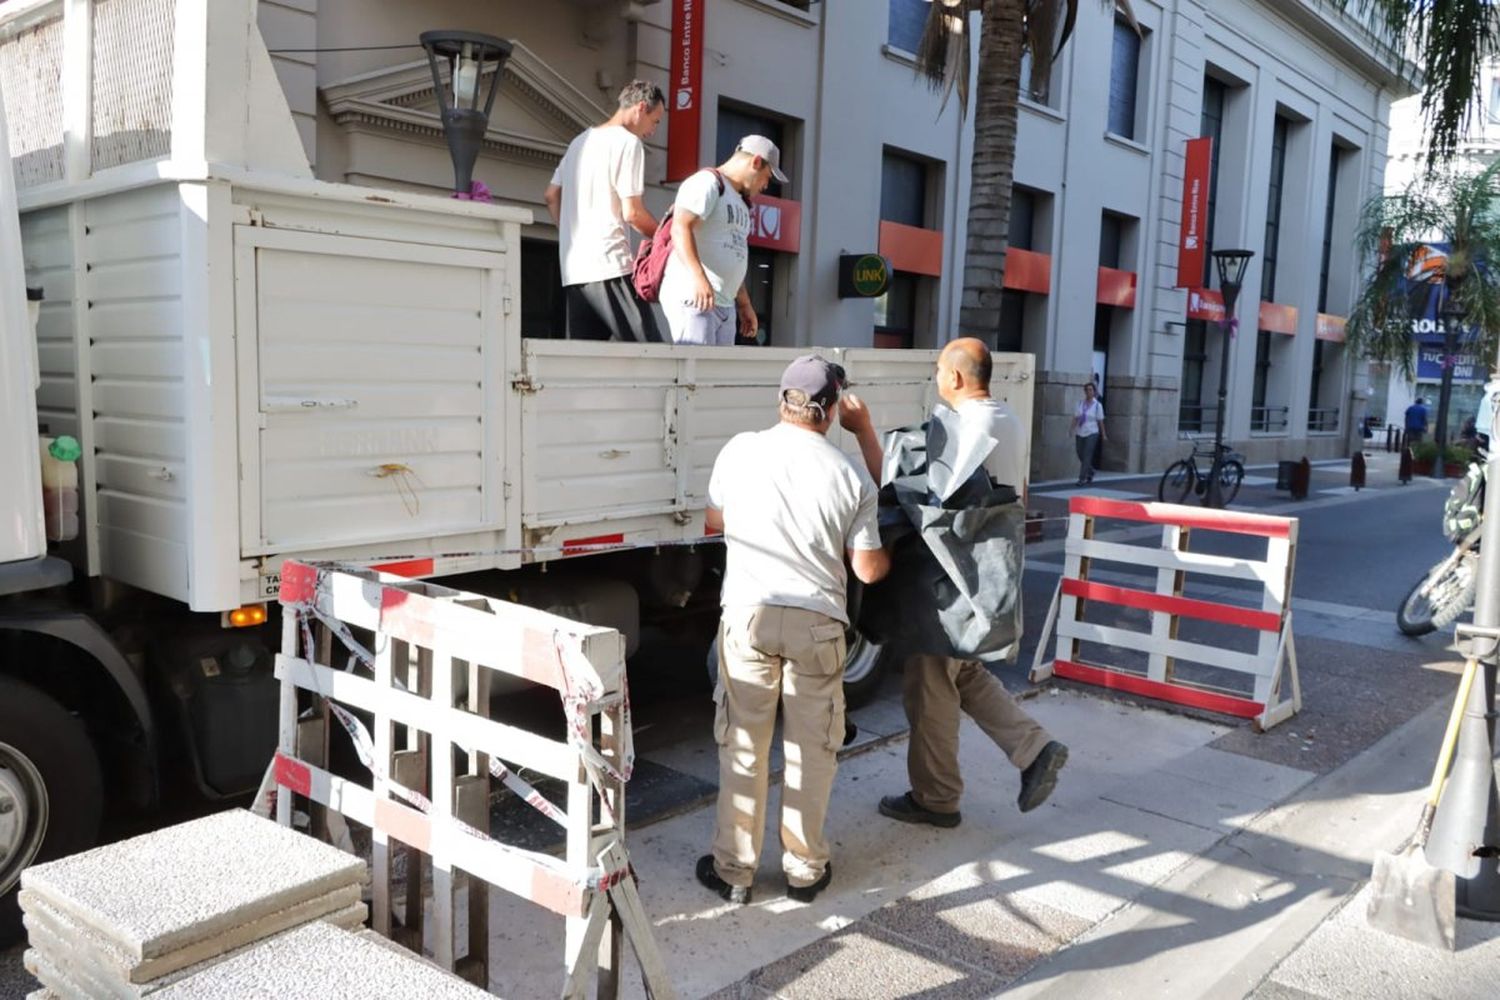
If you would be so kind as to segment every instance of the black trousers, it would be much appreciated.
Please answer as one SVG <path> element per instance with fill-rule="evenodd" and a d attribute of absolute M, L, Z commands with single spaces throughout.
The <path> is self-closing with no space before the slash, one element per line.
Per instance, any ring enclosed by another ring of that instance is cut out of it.
<path fill-rule="evenodd" d="M 637 296 L 628 276 L 565 287 L 567 339 L 604 341 L 611 340 L 658 343 L 664 340 L 659 330 L 651 307 Z"/>

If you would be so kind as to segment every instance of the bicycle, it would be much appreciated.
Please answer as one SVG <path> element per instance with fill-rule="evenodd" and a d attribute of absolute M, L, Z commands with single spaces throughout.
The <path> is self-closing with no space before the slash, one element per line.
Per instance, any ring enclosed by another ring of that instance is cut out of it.
<path fill-rule="evenodd" d="M 1188 458 L 1179 460 L 1168 466 L 1159 483 L 1158 496 L 1162 502 L 1183 503 L 1191 493 L 1206 499 L 1208 484 L 1208 473 L 1199 470 L 1197 458 L 1207 459 L 1212 470 L 1213 449 L 1195 447 Z M 1232 450 L 1226 445 L 1220 445 L 1225 457 L 1219 468 L 1219 485 L 1222 503 L 1227 506 L 1236 496 L 1244 477 L 1243 456 Z"/>

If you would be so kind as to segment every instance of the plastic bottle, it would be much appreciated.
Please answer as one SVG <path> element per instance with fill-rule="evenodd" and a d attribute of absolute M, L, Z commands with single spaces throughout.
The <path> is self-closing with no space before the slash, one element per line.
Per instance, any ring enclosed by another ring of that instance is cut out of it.
<path fill-rule="evenodd" d="M 41 472 L 46 536 L 49 541 L 67 541 L 76 538 L 79 528 L 79 505 L 77 460 L 81 454 L 81 447 L 75 438 L 66 434 L 55 438 L 44 435 L 40 437 L 41 451 Z"/>

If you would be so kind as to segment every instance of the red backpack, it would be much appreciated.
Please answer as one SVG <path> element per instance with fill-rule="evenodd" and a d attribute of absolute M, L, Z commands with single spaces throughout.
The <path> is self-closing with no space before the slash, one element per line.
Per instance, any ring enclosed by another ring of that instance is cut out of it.
<path fill-rule="evenodd" d="M 669 207 L 660 220 L 654 236 L 641 242 L 635 257 L 631 279 L 634 289 L 641 300 L 650 303 L 659 301 L 661 285 L 666 268 L 673 252 L 672 227 L 674 207 Z M 723 196 L 725 183 L 722 175 L 717 169 L 709 168 L 717 180 L 719 196 Z"/>

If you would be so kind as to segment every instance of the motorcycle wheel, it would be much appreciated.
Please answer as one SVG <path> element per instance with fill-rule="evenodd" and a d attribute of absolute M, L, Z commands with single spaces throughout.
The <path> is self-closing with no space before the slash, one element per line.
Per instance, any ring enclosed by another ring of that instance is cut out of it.
<path fill-rule="evenodd" d="M 1478 551 L 1470 548 L 1449 557 L 1437 566 L 1413 588 L 1397 609 L 1397 624 L 1401 632 L 1409 636 L 1425 635 L 1447 626 L 1457 619 L 1471 604 L 1477 583 Z"/>

